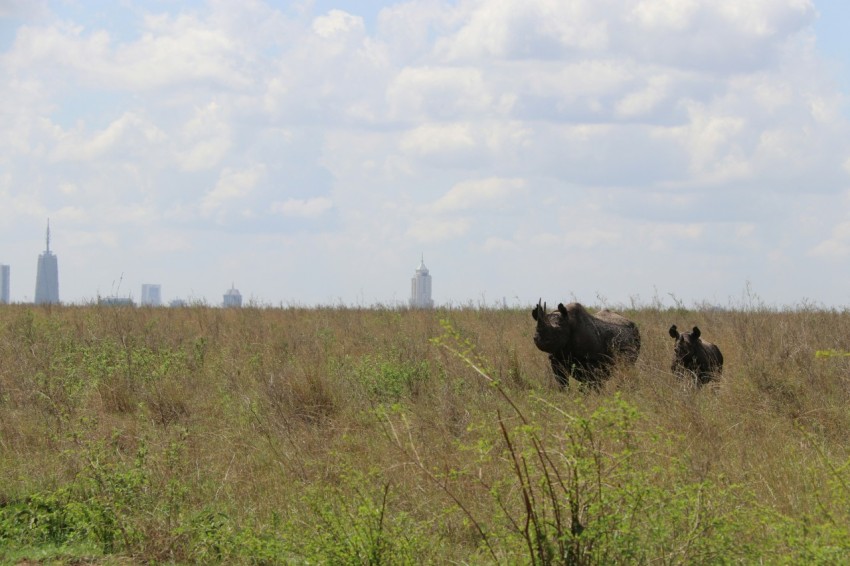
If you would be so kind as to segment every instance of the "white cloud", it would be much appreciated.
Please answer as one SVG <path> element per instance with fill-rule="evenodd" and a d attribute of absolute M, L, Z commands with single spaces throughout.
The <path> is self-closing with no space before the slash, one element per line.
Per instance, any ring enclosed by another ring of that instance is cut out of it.
<path fill-rule="evenodd" d="M 460 4 L 458 10 L 466 23 L 455 36 L 441 39 L 436 44 L 437 52 L 451 61 L 473 59 L 490 56 L 507 58 L 539 55 L 541 51 L 572 49 L 590 51 L 598 51 L 605 48 L 609 41 L 609 27 L 591 2 L 553 2 L 549 0 L 528 0 L 521 2 L 507 0 L 479 1 Z"/>
<path fill-rule="evenodd" d="M 452 116 L 475 114 L 485 114 L 499 108 L 499 102 L 492 96 L 490 88 L 485 84 L 481 69 L 470 67 L 409 67 L 403 69 L 394 77 L 387 90 L 390 117 L 407 121 L 420 120 L 427 117 Z"/>
<path fill-rule="evenodd" d="M 809 250 L 809 254 L 815 257 L 836 261 L 844 260 L 850 253 L 850 221 L 846 221 L 840 223 L 833 227 L 829 238 L 822 241 Z"/>
<path fill-rule="evenodd" d="M 112 122 L 105 129 L 88 137 L 85 131 L 74 131 L 62 134 L 59 140 L 52 157 L 58 161 L 89 161 L 102 158 L 109 153 L 120 153 L 120 157 L 126 157 L 126 153 L 136 153 L 149 147 L 162 143 L 166 139 L 166 135 L 157 127 L 136 114 L 127 112 Z"/>
<path fill-rule="evenodd" d="M 460 211 L 485 208 L 504 204 L 514 197 L 524 195 L 527 183 L 521 179 L 487 178 L 460 182 L 455 185 L 444 195 L 432 204 L 430 209 L 437 213 Z"/>
<path fill-rule="evenodd" d="M 232 207 L 238 207 L 241 201 L 253 191 L 257 184 L 265 175 L 266 167 L 260 164 L 255 164 L 245 169 L 237 170 L 227 168 L 222 171 L 214 188 L 207 193 L 201 201 L 200 208 L 201 214 L 207 217 L 218 212 L 220 217 Z"/>
<path fill-rule="evenodd" d="M 146 32 L 138 41 L 117 47 L 104 62 L 109 66 L 103 70 L 103 75 L 119 79 L 128 88 L 147 89 L 182 83 L 207 81 L 225 88 L 239 88 L 248 87 L 252 80 L 246 72 L 244 56 L 240 53 L 238 43 L 222 30 L 212 27 L 190 15 L 182 15 L 175 18 L 164 16 L 150 16 L 146 18 Z"/>
<path fill-rule="evenodd" d="M 60 192 L 70 195 L 77 193 L 79 189 L 78 189 L 77 185 L 71 182 L 62 182 L 59 187 Z"/>
<path fill-rule="evenodd" d="M 699 8 L 700 3 L 696 0 L 641 0 L 631 9 L 631 14 L 638 23 L 647 28 L 671 29 L 677 31 L 682 31 L 690 25 Z"/>
<path fill-rule="evenodd" d="M 418 127 L 406 133 L 401 140 L 401 147 L 404 151 L 426 155 L 440 153 L 450 153 L 467 150 L 476 145 L 473 135 L 474 127 L 468 123 L 442 124 L 433 124 L 429 123 Z"/>
<path fill-rule="evenodd" d="M 35 18 L 44 17 L 49 14 L 49 9 L 46 0 L 4 0 L 0 5 L 0 18 L 7 18 L 26 17 Z"/>
<path fill-rule="evenodd" d="M 492 253 L 517 252 L 521 250 L 521 246 L 512 240 L 496 237 L 488 237 L 484 242 L 482 246 L 483 251 Z"/>
<path fill-rule="evenodd" d="M 470 232 L 470 221 L 466 218 L 447 218 L 425 217 L 415 219 L 407 231 L 406 235 L 412 238 L 417 242 L 422 243 L 437 243 L 456 239 L 465 235 Z"/>
<path fill-rule="evenodd" d="M 689 101 L 684 103 L 687 108 L 690 121 L 684 128 L 677 129 L 680 140 L 688 150 L 690 158 L 690 165 L 692 172 L 705 182 L 726 182 L 746 177 L 750 171 L 746 156 L 746 151 L 739 142 L 740 136 L 747 126 L 746 119 L 740 116 L 724 114 L 695 102 Z"/>
<path fill-rule="evenodd" d="M 289 199 L 285 201 L 272 203 L 272 212 L 285 216 L 309 218 L 313 219 L 322 215 L 333 207 L 333 201 L 325 197 L 318 197 L 307 199 Z"/>
<path fill-rule="evenodd" d="M 814 16 L 815 8 L 813 0 L 786 0 L 779 2 L 772 0 L 756 0 L 745 3 L 737 2 L 733 0 L 721 0 L 715 3 L 718 12 L 724 17 L 725 21 L 748 33 L 758 36 L 770 36 L 795 30 L 803 21 Z"/>
<path fill-rule="evenodd" d="M 177 158 L 182 168 L 188 171 L 193 171 L 207 169 L 214 167 L 224 158 L 231 146 L 231 130 L 230 125 L 219 104 L 212 102 L 205 106 L 195 109 L 193 117 L 184 125 L 180 134 L 180 148 L 177 153 Z"/>
<path fill-rule="evenodd" d="M 361 36 L 365 30 L 363 19 L 341 10 L 333 9 L 328 14 L 318 17 L 313 21 L 312 28 L 316 34 L 325 39 L 329 39 L 343 37 L 353 34 L 357 36 Z"/>
<path fill-rule="evenodd" d="M 647 84 L 639 90 L 628 94 L 619 101 L 616 106 L 616 114 L 626 117 L 634 117 L 644 115 L 650 112 L 667 97 L 670 81 L 669 77 L 663 76 L 655 76 L 650 78 Z"/>

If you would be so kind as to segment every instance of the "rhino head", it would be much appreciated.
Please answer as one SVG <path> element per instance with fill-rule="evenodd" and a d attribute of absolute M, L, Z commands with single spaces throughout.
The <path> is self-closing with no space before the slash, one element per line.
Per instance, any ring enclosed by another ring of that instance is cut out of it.
<path fill-rule="evenodd" d="M 701 333 L 699 328 L 695 326 L 691 332 L 679 332 L 676 325 L 672 325 L 669 330 L 669 334 L 675 341 L 674 351 L 675 359 L 675 363 L 681 364 L 687 367 L 695 368 L 698 364 L 697 355 L 697 351 L 699 347 L 699 341 Z"/>
<path fill-rule="evenodd" d="M 568 315 L 566 307 L 560 302 L 556 310 L 550 313 L 546 313 L 546 304 L 542 303 L 540 299 L 538 304 L 532 311 L 532 317 L 537 321 L 534 337 L 534 343 L 540 350 L 549 353 L 557 353 L 567 346 L 569 339 L 569 332 Z"/>

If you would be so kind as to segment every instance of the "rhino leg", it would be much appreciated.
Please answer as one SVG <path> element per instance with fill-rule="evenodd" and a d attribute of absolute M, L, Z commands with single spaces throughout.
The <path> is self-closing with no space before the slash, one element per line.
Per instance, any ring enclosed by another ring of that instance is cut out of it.
<path fill-rule="evenodd" d="M 549 357 L 552 370 L 558 383 L 561 388 L 565 388 L 569 386 L 569 380 L 571 365 L 563 355 L 550 354 Z"/>
<path fill-rule="evenodd" d="M 705 385 L 714 380 L 715 376 L 711 370 L 699 370 L 698 376 L 697 385 L 701 387 L 701 386 Z"/>
<path fill-rule="evenodd" d="M 596 391 L 600 390 L 605 380 L 609 377 L 610 369 L 607 363 L 593 363 L 589 362 L 576 367 L 574 376 L 582 385 L 586 389 Z"/>
<path fill-rule="evenodd" d="M 610 367 L 613 360 L 605 359 L 593 360 L 575 357 L 563 352 L 559 352 L 555 354 L 549 354 L 550 363 L 557 382 L 561 388 L 569 387 L 569 377 L 572 377 L 581 383 L 583 387 L 598 391 L 610 373 Z"/>

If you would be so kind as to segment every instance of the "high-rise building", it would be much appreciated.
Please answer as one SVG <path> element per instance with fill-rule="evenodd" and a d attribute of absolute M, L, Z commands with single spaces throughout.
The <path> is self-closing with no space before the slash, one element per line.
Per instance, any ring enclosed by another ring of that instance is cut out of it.
<path fill-rule="evenodd" d="M 431 277 L 428 269 L 424 263 L 424 254 L 419 266 L 416 270 L 414 276 L 411 280 L 411 289 L 410 308 L 433 308 L 433 301 L 431 297 Z"/>
<path fill-rule="evenodd" d="M 10 266 L 0 264 L 0 304 L 10 304 Z"/>
<path fill-rule="evenodd" d="M 162 305 L 161 296 L 161 285 L 157 284 L 142 284 L 141 299 L 141 306 L 147 306 L 158 307 Z"/>
<path fill-rule="evenodd" d="M 242 307 L 242 297 L 239 291 L 232 285 L 231 289 L 226 292 L 223 296 L 223 307 Z"/>
<path fill-rule="evenodd" d="M 46 249 L 43 253 L 39 255 L 37 273 L 35 296 L 35 304 L 59 303 L 58 264 L 57 256 L 51 252 L 49 247 L 50 241 L 50 235 L 49 218 L 48 220 L 46 238 Z"/>

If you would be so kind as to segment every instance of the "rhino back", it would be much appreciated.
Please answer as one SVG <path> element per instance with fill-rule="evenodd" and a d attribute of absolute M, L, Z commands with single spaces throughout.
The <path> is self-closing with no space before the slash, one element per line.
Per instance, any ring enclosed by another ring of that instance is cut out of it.
<path fill-rule="evenodd" d="M 635 361 L 640 347 L 640 339 L 636 324 L 619 314 L 605 309 L 592 315 L 580 305 L 570 305 L 566 308 L 570 313 L 571 329 L 570 352 L 575 356 L 591 358 L 613 358 L 625 354 L 626 360 Z"/>
<path fill-rule="evenodd" d="M 605 309 L 599 311 L 593 316 L 597 319 L 609 324 L 612 324 L 616 326 L 636 326 L 633 322 L 618 313 Z"/>
<path fill-rule="evenodd" d="M 611 355 L 623 355 L 632 362 L 636 360 L 640 349 L 640 335 L 636 324 L 628 319 L 617 313 L 605 310 L 596 313 L 596 317 L 604 325 L 605 331 L 611 337 L 610 341 Z"/>
<path fill-rule="evenodd" d="M 701 364 L 704 370 L 713 370 L 719 372 L 722 370 L 723 361 L 723 357 L 719 347 L 712 343 L 701 339 L 701 343 L 703 351 L 703 359 L 705 361 Z"/>

